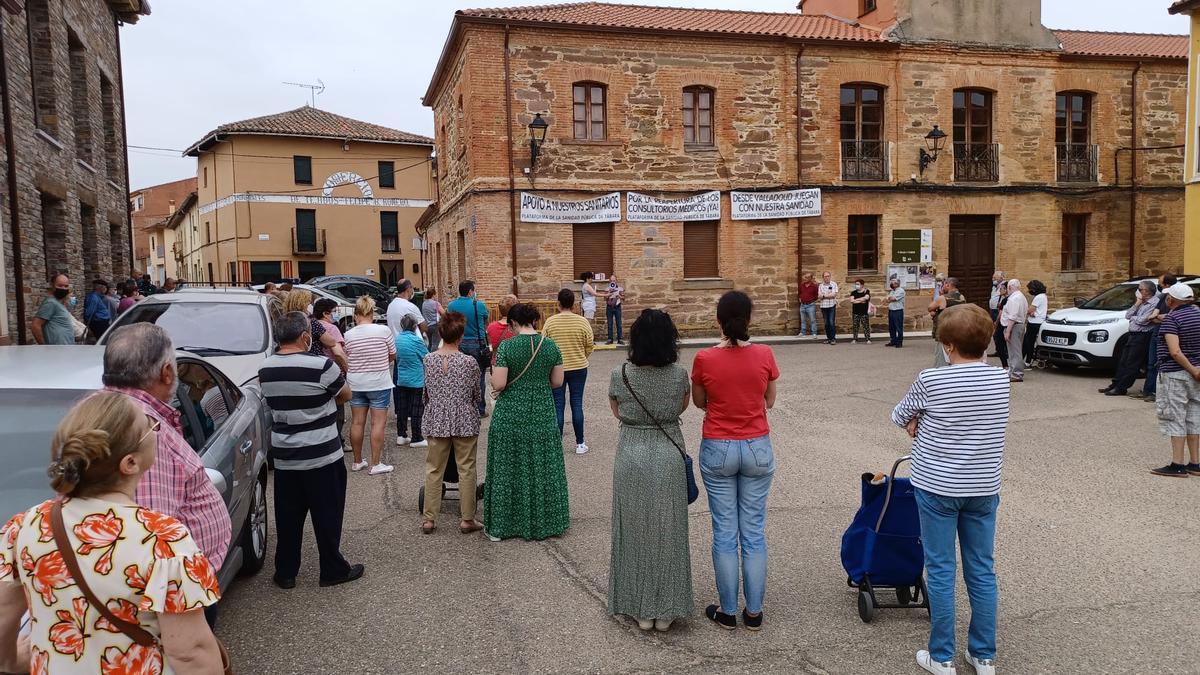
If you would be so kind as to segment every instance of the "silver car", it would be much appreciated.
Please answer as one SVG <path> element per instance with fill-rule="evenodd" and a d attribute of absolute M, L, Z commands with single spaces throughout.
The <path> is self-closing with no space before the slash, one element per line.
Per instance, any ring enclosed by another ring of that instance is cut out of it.
<path fill-rule="evenodd" d="M 265 562 L 268 527 L 266 491 L 270 415 L 256 384 L 238 387 L 208 360 L 180 350 L 177 355 L 179 381 L 173 405 L 180 413 L 184 436 L 201 458 L 209 477 L 226 502 L 232 525 L 230 550 L 218 575 L 221 588 L 226 589 L 235 575 L 256 573 Z M 76 402 L 101 388 L 103 346 L 0 346 L 0 521 L 52 496 L 46 472 L 53 433 L 67 411 Z"/>

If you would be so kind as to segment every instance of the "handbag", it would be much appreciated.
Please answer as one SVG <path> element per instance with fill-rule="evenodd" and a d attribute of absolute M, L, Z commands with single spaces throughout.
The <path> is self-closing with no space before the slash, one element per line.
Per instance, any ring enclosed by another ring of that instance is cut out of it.
<path fill-rule="evenodd" d="M 684 463 L 688 504 L 694 503 L 698 499 L 699 491 L 695 478 L 692 458 L 687 454 L 682 446 L 669 434 L 658 420 L 648 410 L 629 383 L 626 371 L 627 364 L 622 364 L 621 373 L 624 384 L 634 399 L 663 435 L 667 437 L 680 453 Z"/>
<path fill-rule="evenodd" d="M 478 315 L 478 300 L 473 300 L 473 311 L 475 327 L 479 336 L 477 355 L 475 357 L 480 368 L 481 372 L 487 372 L 492 364 L 492 355 L 489 341 L 488 341 L 485 330 L 479 326 Z"/>
<path fill-rule="evenodd" d="M 491 394 L 493 399 L 497 399 L 523 376 L 535 360 L 546 339 L 543 335 L 541 342 L 540 340 L 534 348 L 533 341 L 533 336 L 530 336 L 532 352 L 529 360 L 522 369 L 515 377 L 508 381 L 503 389 L 499 391 L 492 390 Z"/>
<path fill-rule="evenodd" d="M 88 328 L 86 324 L 82 322 L 73 315 L 70 315 L 73 329 L 73 335 L 76 340 L 81 340 L 88 334 Z"/>
<path fill-rule="evenodd" d="M 100 602 L 90 588 L 79 566 L 75 552 L 68 540 L 62 514 L 62 502 L 56 499 L 52 504 L 50 513 L 52 534 L 61 557 L 71 576 L 91 607 L 97 610 L 101 616 L 122 633 L 141 646 L 163 652 L 160 640 L 138 625 L 123 620 L 111 612 L 105 603 Z M 224 675 L 234 675 L 229 654 L 224 644 L 214 635 L 220 654 Z"/>

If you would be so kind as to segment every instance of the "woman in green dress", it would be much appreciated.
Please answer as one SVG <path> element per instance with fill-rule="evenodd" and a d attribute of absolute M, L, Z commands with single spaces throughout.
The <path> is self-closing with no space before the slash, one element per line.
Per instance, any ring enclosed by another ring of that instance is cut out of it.
<path fill-rule="evenodd" d="M 564 377 L 562 356 L 554 341 L 538 334 L 534 327 L 541 315 L 533 305 L 522 303 L 509 309 L 508 320 L 516 334 L 500 344 L 493 368 L 492 385 L 497 399 L 488 435 L 487 473 L 484 496 L 485 532 L 492 541 L 517 537 L 530 540 L 538 540 L 560 535 L 568 528 L 570 520 L 566 477 L 562 446 L 551 389 L 562 386 Z"/>
<path fill-rule="evenodd" d="M 691 390 L 687 370 L 678 365 L 678 332 L 668 313 L 646 308 L 631 328 L 629 362 L 612 372 L 609 391 L 611 409 L 620 422 L 620 432 L 613 472 L 612 531 L 608 597 L 608 613 L 626 615 L 636 620 L 642 630 L 668 631 L 674 619 L 692 614 L 693 599 L 688 529 L 687 490 L 679 417 L 689 404 Z"/>

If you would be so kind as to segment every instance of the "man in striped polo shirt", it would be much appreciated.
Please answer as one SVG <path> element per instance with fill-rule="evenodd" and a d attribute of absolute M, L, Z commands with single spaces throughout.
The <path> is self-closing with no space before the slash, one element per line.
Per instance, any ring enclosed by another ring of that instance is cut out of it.
<path fill-rule="evenodd" d="M 971 304 L 962 304 L 945 309 L 939 316 L 938 335 L 949 361 L 949 367 L 923 370 L 892 414 L 893 423 L 905 428 L 913 438 L 911 478 L 920 517 L 931 617 L 931 633 L 927 649 L 916 652 L 918 665 L 936 675 L 955 675 L 955 620 L 956 536 L 960 545 L 964 578 L 970 595 L 971 613 L 967 659 L 978 675 L 995 675 L 997 594 L 993 549 L 1006 428 L 1009 415 L 1010 385 L 1006 370 L 988 365 L 982 360 L 993 335 L 993 324 L 986 310 Z"/>
<path fill-rule="evenodd" d="M 351 398 L 351 392 L 339 367 L 328 358 L 308 353 L 312 342 L 309 319 L 303 312 L 289 312 L 275 321 L 274 332 L 280 346 L 277 352 L 265 360 L 259 371 L 262 392 L 272 412 L 271 453 L 275 468 L 274 492 L 277 538 L 274 581 L 280 588 L 293 589 L 300 565 L 304 521 L 310 513 L 320 559 L 320 587 L 331 586 L 356 580 L 363 575 L 364 565 L 347 563 L 340 550 L 347 481 L 341 438 L 336 428 L 337 408 Z"/>
<path fill-rule="evenodd" d="M 1193 288 L 1181 282 L 1166 288 L 1165 295 L 1169 312 L 1161 323 L 1157 342 L 1158 390 L 1156 402 L 1161 433 L 1170 438 L 1172 450 L 1171 464 L 1151 471 L 1156 475 L 1174 477 L 1200 476 L 1200 308 L 1196 308 Z M 1189 456 L 1185 465 L 1185 445 Z"/>

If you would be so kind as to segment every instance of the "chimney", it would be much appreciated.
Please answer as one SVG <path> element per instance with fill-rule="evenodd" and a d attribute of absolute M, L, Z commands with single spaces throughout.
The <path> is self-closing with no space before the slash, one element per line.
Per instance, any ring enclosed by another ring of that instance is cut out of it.
<path fill-rule="evenodd" d="M 170 199 L 168 207 L 168 214 L 169 216 L 174 214 L 176 210 L 176 203 L 174 199 Z"/>

